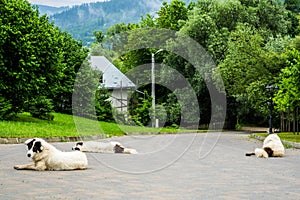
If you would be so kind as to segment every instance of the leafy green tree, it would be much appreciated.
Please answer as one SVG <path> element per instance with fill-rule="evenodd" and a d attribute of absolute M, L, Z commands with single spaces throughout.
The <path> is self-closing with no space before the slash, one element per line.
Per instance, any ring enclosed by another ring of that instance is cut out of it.
<path fill-rule="evenodd" d="M 101 30 L 99 31 L 94 31 L 94 33 L 93 33 L 95 37 L 97 42 L 100 43 L 104 40 L 104 36 L 105 37 L 103 32 Z"/>
<path fill-rule="evenodd" d="M 40 96 L 29 102 L 29 110 L 32 116 L 37 118 L 49 120 L 53 120 L 54 118 L 55 117 L 51 114 L 50 114 L 53 110 L 53 106 L 51 100 L 44 96 Z"/>
<path fill-rule="evenodd" d="M 130 109 L 130 114 L 132 119 L 135 123 L 136 124 L 141 126 L 145 126 L 149 125 L 151 120 L 151 116 L 149 111 L 151 110 L 151 103 L 152 99 L 150 95 L 149 95 L 147 91 L 145 91 L 145 98 L 139 98 L 139 102 L 137 105 L 136 103 L 131 105 L 134 109 Z"/>
<path fill-rule="evenodd" d="M 266 100 L 266 96 L 265 86 L 276 82 L 276 75 L 278 75 L 283 64 L 279 54 L 270 50 L 275 48 L 276 45 L 278 49 L 279 43 L 273 44 L 274 45 L 269 44 L 268 48 L 263 48 L 265 41 L 259 32 L 259 31 L 242 24 L 237 27 L 237 30 L 231 33 L 229 40 L 226 58 L 218 66 L 223 78 L 226 89 L 228 95 L 233 97 L 237 103 L 236 110 L 237 116 L 241 123 L 246 121 L 250 122 L 249 114 L 258 118 L 267 112 Z"/>
<path fill-rule="evenodd" d="M 107 33 L 109 37 L 124 31 L 133 30 L 120 40 L 128 45 L 129 49 L 137 49 L 139 50 L 127 52 L 118 58 L 118 65 L 124 73 L 136 66 L 146 63 L 150 63 L 151 53 L 158 49 L 138 49 L 145 44 L 160 44 L 164 47 L 166 39 L 165 35 L 160 35 L 153 33 L 151 27 L 176 30 L 181 34 L 190 36 L 210 52 L 221 70 L 229 97 L 229 104 L 228 108 L 232 118 L 240 117 L 241 121 L 250 119 L 249 112 L 260 119 L 266 110 L 265 101 L 265 85 L 276 82 L 276 78 L 284 64 L 280 54 L 289 42 L 283 38 L 288 35 L 292 37 L 297 34 L 297 22 L 280 0 L 230 0 L 226 1 L 212 0 L 200 0 L 187 6 L 182 1 L 174 0 L 169 3 L 165 2 L 157 14 L 156 18 L 148 14 L 135 26 L 123 24 L 115 26 Z M 169 52 L 156 56 L 157 61 L 173 67 L 190 82 L 197 95 L 200 106 L 201 123 L 209 123 L 211 116 L 209 116 L 211 103 L 206 81 L 199 73 L 211 75 L 213 71 L 210 66 L 206 66 L 202 63 L 196 63 L 202 68 L 200 73 L 189 63 L 178 55 Z M 173 124 L 169 119 L 174 119 L 173 123 L 179 123 L 178 105 L 174 96 L 170 95 L 170 91 L 166 92 L 162 87 L 157 86 L 157 93 L 162 94 L 156 100 L 160 103 L 167 101 L 174 102 L 174 109 L 167 103 L 165 107 L 168 114 L 167 124 Z M 175 49 L 181 45 L 179 40 L 168 41 L 168 47 Z M 187 56 L 192 57 L 202 56 L 187 50 Z M 115 50 L 120 47 L 113 44 Z M 242 120 L 241 116 L 248 116 Z M 150 35 L 155 37 L 144 38 Z M 209 85 L 214 83 L 211 79 Z M 144 89 L 150 89 L 147 85 Z"/>
<path fill-rule="evenodd" d="M 299 133 L 299 118 L 300 96 L 300 79 L 299 81 L 300 73 L 300 55 L 299 51 L 295 49 L 291 49 L 284 53 L 283 56 L 286 61 L 286 67 L 282 69 L 279 78 L 279 90 L 276 94 L 274 100 L 276 104 L 276 109 L 281 111 L 282 117 L 287 116 L 284 118 L 292 119 L 293 123 L 293 130 L 295 133 L 296 129 Z M 283 126 L 282 127 L 283 131 L 291 131 Z M 283 121 L 285 119 L 282 119 L 282 123 Z"/>
<path fill-rule="evenodd" d="M 12 112 L 13 108 L 12 110 L 12 106 L 10 102 L 11 101 L 6 100 L 6 98 L 1 96 L 0 97 L 0 120 L 6 120 L 10 119 L 14 117 L 16 113 Z"/>
<path fill-rule="evenodd" d="M 8 112 L 16 114 L 25 110 L 30 111 L 32 103 L 38 101 L 42 98 L 50 99 L 55 109 L 65 101 L 66 97 L 70 100 L 71 95 L 72 85 L 68 85 L 74 82 L 75 77 L 75 73 L 79 68 L 83 58 L 87 55 L 83 50 L 81 44 L 71 38 L 69 34 L 62 32 L 49 21 L 47 16 L 39 16 L 39 12 L 31 7 L 27 1 L 15 0 L 10 1 L 2 0 L 0 8 L 0 41 L 0 71 L 1 75 L 0 80 L 0 88 L 1 94 L 11 107 Z M 70 107 L 70 101 L 67 106 Z M 51 105 L 46 102 L 45 105 Z M 66 91 L 67 95 L 63 95 Z"/>
<path fill-rule="evenodd" d="M 291 11 L 297 14 L 299 14 L 300 10 L 300 0 L 285 0 L 284 3 L 286 7 L 286 9 Z"/>
<path fill-rule="evenodd" d="M 114 121 L 113 117 L 113 113 L 111 103 L 111 101 L 109 101 L 110 95 L 109 91 L 106 89 L 102 87 L 101 87 L 96 90 L 95 99 L 95 105 L 96 113 L 98 121 L 105 121 L 110 122 Z"/>
<path fill-rule="evenodd" d="M 71 37 L 71 35 L 65 32 L 62 32 L 60 38 L 61 39 L 57 47 L 61 50 L 60 57 L 62 58 L 61 62 L 62 68 L 60 72 L 56 78 L 55 82 L 53 85 L 53 89 L 47 94 L 48 98 L 52 99 L 54 108 L 55 111 L 60 112 L 71 114 L 72 110 L 72 99 L 73 87 L 77 74 L 77 73 L 82 65 L 84 60 L 87 56 L 88 50 L 82 46 L 82 44 Z"/>
<path fill-rule="evenodd" d="M 98 114 L 99 112 L 99 107 L 101 102 L 98 100 L 102 97 L 101 96 L 98 90 L 100 85 L 101 72 L 98 71 L 91 68 L 89 64 L 88 60 L 85 60 L 77 74 L 76 80 L 74 86 L 74 91 L 72 97 L 72 107 L 73 115 L 87 118 L 95 120 L 97 119 L 96 109 L 98 109 Z"/>
<path fill-rule="evenodd" d="M 187 19 L 188 8 L 186 6 L 184 1 L 180 0 L 172 0 L 169 5 L 166 1 L 164 1 L 162 6 L 158 12 L 157 11 L 158 16 L 157 20 L 156 18 L 157 26 L 161 28 L 165 28 L 175 30 L 179 30 L 183 24 L 182 21 L 186 21 Z"/>

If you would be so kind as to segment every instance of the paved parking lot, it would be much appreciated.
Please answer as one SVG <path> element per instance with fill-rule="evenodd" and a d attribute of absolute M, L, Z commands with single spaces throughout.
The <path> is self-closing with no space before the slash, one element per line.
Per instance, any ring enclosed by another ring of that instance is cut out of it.
<path fill-rule="evenodd" d="M 47 171 L 43 172 L 31 171 L 18 171 L 13 169 L 13 165 L 31 162 L 26 156 L 26 150 L 24 144 L 10 145 L 0 145 L 0 200 L 19 199 L 114 199 L 118 200 L 147 199 L 198 199 L 283 199 L 300 199 L 300 150 L 288 149 L 284 158 L 257 159 L 256 157 L 246 157 L 245 152 L 251 151 L 256 147 L 260 147 L 262 142 L 248 138 L 248 135 L 240 133 L 200 133 L 198 134 L 160 135 L 152 136 L 128 136 L 113 139 L 121 142 L 125 146 L 137 149 L 140 153 L 136 155 L 88 153 L 89 169 L 76 171 Z M 70 150 L 74 143 L 52 143 L 58 148 L 65 151 Z"/>

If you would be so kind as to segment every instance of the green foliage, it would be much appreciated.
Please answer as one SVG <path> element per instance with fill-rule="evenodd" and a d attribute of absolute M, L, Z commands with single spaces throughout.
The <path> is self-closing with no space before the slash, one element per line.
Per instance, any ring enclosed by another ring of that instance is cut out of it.
<path fill-rule="evenodd" d="M 54 117 L 51 113 L 53 110 L 53 106 L 51 100 L 46 98 L 45 96 L 40 96 L 35 99 L 34 99 L 30 102 L 29 103 L 29 111 L 32 116 L 40 119 L 53 120 L 54 118 Z"/>
<path fill-rule="evenodd" d="M 92 69 L 88 62 L 88 60 L 85 60 L 77 74 L 76 81 L 74 85 L 74 89 L 72 99 L 72 107 L 73 115 L 87 118 L 96 120 L 96 116 L 95 105 L 98 105 L 99 102 L 95 103 L 95 101 L 101 96 L 96 96 L 96 92 L 100 84 L 100 79 L 102 75 L 102 73 L 96 70 Z"/>
<path fill-rule="evenodd" d="M 200 44 L 212 55 L 222 74 L 229 100 L 227 126 L 235 127 L 234 120 L 239 119 L 241 123 L 250 121 L 255 123 L 257 119 L 261 122 L 265 122 L 264 114 L 267 110 L 266 102 L 267 98 L 265 88 L 267 84 L 275 83 L 284 65 L 284 58 L 280 55 L 290 44 L 292 39 L 298 32 L 298 21 L 292 13 L 286 9 L 282 2 L 277 0 L 230 0 L 226 1 L 212 0 L 200 0 L 187 6 L 184 1 L 174 0 L 169 3 L 165 1 L 155 17 L 149 14 L 142 18 L 139 24 L 119 24 L 107 31 L 108 35 L 104 40 L 103 45 L 109 37 L 131 30 L 124 37 L 119 40 L 129 45 L 124 48 L 139 50 L 127 52 L 119 57 L 117 64 L 122 71 L 126 72 L 135 67 L 150 62 L 151 54 L 158 49 L 140 49 L 143 45 L 160 44 L 160 48 L 167 46 L 169 50 L 178 48 L 181 44 L 180 38 L 169 42 L 165 35 L 153 32 L 151 27 L 175 30 L 181 34 L 188 35 Z M 200 61 L 197 66 L 201 68 L 200 73 L 189 63 L 183 58 L 173 53 L 165 52 L 156 56 L 157 61 L 173 68 L 188 80 L 196 93 L 200 107 L 200 122 L 207 125 L 211 119 L 211 99 L 207 88 L 209 84 L 216 84 L 213 79 L 206 79 L 213 76 L 214 70 Z M 156 91 L 158 93 L 156 101 L 163 105 L 166 112 L 168 125 L 177 124 L 177 126 L 183 118 L 187 123 L 193 119 L 193 110 L 187 110 L 190 115 L 181 116 L 180 112 L 181 106 L 174 95 L 167 96 L 171 93 L 158 85 Z M 140 113 L 146 113 L 143 120 L 149 121 L 147 102 L 143 102 Z M 190 58 L 203 56 L 187 49 L 186 54 Z M 116 44 L 112 44 L 113 48 L 118 50 L 121 48 Z M 141 117 L 137 117 L 136 121 L 142 121 Z M 297 40 L 293 44 L 299 47 Z M 150 87 L 143 87 L 150 92 Z M 172 80 L 170 76 L 167 81 Z M 180 98 L 184 99 L 184 95 Z"/>
<path fill-rule="evenodd" d="M 274 99 L 274 100 L 276 104 L 276 108 L 281 111 L 286 111 L 289 109 L 295 109 L 300 107 L 300 79 L 299 81 L 300 73 L 300 54 L 298 50 L 294 49 L 290 50 L 289 50 L 285 53 L 283 55 L 286 61 L 286 67 L 282 69 L 280 74 L 279 77 L 279 90 L 276 95 Z"/>
<path fill-rule="evenodd" d="M 185 4 L 186 3 L 181 0 L 172 0 L 169 5 L 166 1 L 164 1 L 162 6 L 158 12 L 157 11 L 158 16 L 156 19 L 157 26 L 161 28 L 165 28 L 175 30 L 179 30 L 183 24 L 179 22 L 186 21 L 187 17 L 188 9 L 185 5 Z"/>
<path fill-rule="evenodd" d="M 300 12 L 300 0 L 285 0 L 284 3 L 286 7 L 286 9 L 291 11 L 297 14 L 299 14 Z"/>
<path fill-rule="evenodd" d="M 12 112 L 11 109 L 12 111 L 12 106 L 10 102 L 5 99 L 4 97 L 0 96 L 0 120 L 7 120 L 11 119 L 16 116 L 16 113 Z"/>
<path fill-rule="evenodd" d="M 151 116 L 150 112 L 152 103 L 151 105 L 152 100 L 151 95 L 150 97 L 146 91 L 145 92 L 145 98 L 139 98 L 139 103 L 135 105 L 134 109 L 130 112 L 132 120 L 138 125 L 141 126 L 148 126 L 151 121 Z"/>
<path fill-rule="evenodd" d="M 1 94 L 11 106 L 10 113 L 18 113 L 28 109 L 28 104 L 25 102 L 34 102 L 38 99 L 51 99 L 55 110 L 63 112 L 70 112 L 71 105 L 72 89 L 76 74 L 76 72 L 79 68 L 83 59 L 87 55 L 85 50 L 82 49 L 82 45 L 76 41 L 67 33 L 61 31 L 48 21 L 48 17 L 44 16 L 39 16 L 39 12 L 31 7 L 27 1 L 14 0 L 10 1 L 1 1 L 0 14 L 0 71 L 1 75 L 0 80 L 0 88 Z M 40 109 L 35 109 L 34 113 L 38 115 L 36 112 Z M 44 115 L 43 111 L 40 116 Z"/>
<path fill-rule="evenodd" d="M 113 116 L 112 108 L 111 105 L 111 101 L 109 101 L 109 99 L 110 95 L 108 90 L 102 87 L 103 88 L 98 88 L 95 95 L 95 105 L 96 113 L 98 121 L 103 121 L 110 122 L 114 121 Z"/>
<path fill-rule="evenodd" d="M 180 124 L 181 118 L 181 106 L 174 94 L 169 94 L 168 97 L 166 105 L 167 118 L 166 125 L 174 126 L 175 124 L 178 125 Z"/>
<path fill-rule="evenodd" d="M 100 30 L 101 31 L 94 31 L 94 33 L 93 33 L 95 37 L 97 42 L 100 43 L 103 41 L 104 37 L 104 33 Z"/>

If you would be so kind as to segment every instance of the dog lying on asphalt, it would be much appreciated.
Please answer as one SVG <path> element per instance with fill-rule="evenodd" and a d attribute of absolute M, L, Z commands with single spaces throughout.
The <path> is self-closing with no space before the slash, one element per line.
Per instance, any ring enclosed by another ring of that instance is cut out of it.
<path fill-rule="evenodd" d="M 87 157 L 83 152 L 75 151 L 67 152 L 63 152 L 57 149 L 53 146 L 42 139 L 38 138 L 30 139 L 25 141 L 25 145 L 27 145 L 28 151 L 27 156 L 32 159 L 34 163 L 22 165 L 15 165 L 13 169 L 22 170 L 35 170 L 39 171 L 48 170 L 73 170 L 86 169 L 88 165 Z"/>
<path fill-rule="evenodd" d="M 269 134 L 264 140 L 262 148 L 256 148 L 254 152 L 246 153 L 246 156 L 257 155 L 255 156 L 263 158 L 274 157 L 283 157 L 285 152 L 284 146 L 283 145 L 278 135 L 276 134 Z"/>
<path fill-rule="evenodd" d="M 100 153 L 118 153 L 133 154 L 137 154 L 137 151 L 134 149 L 126 148 L 118 142 L 113 141 L 107 142 L 100 142 L 92 141 L 88 141 L 86 142 L 77 142 L 73 148 L 71 149 L 74 150 L 85 152 Z"/>

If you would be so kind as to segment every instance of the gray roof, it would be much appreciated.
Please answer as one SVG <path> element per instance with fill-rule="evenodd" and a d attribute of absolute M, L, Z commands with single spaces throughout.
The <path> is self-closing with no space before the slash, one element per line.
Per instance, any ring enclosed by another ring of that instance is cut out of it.
<path fill-rule="evenodd" d="M 110 89 L 130 88 L 134 88 L 136 87 L 134 83 L 118 69 L 105 57 L 103 56 L 91 56 L 91 67 L 94 69 L 101 71 L 103 74 L 103 84 L 105 88 Z"/>

